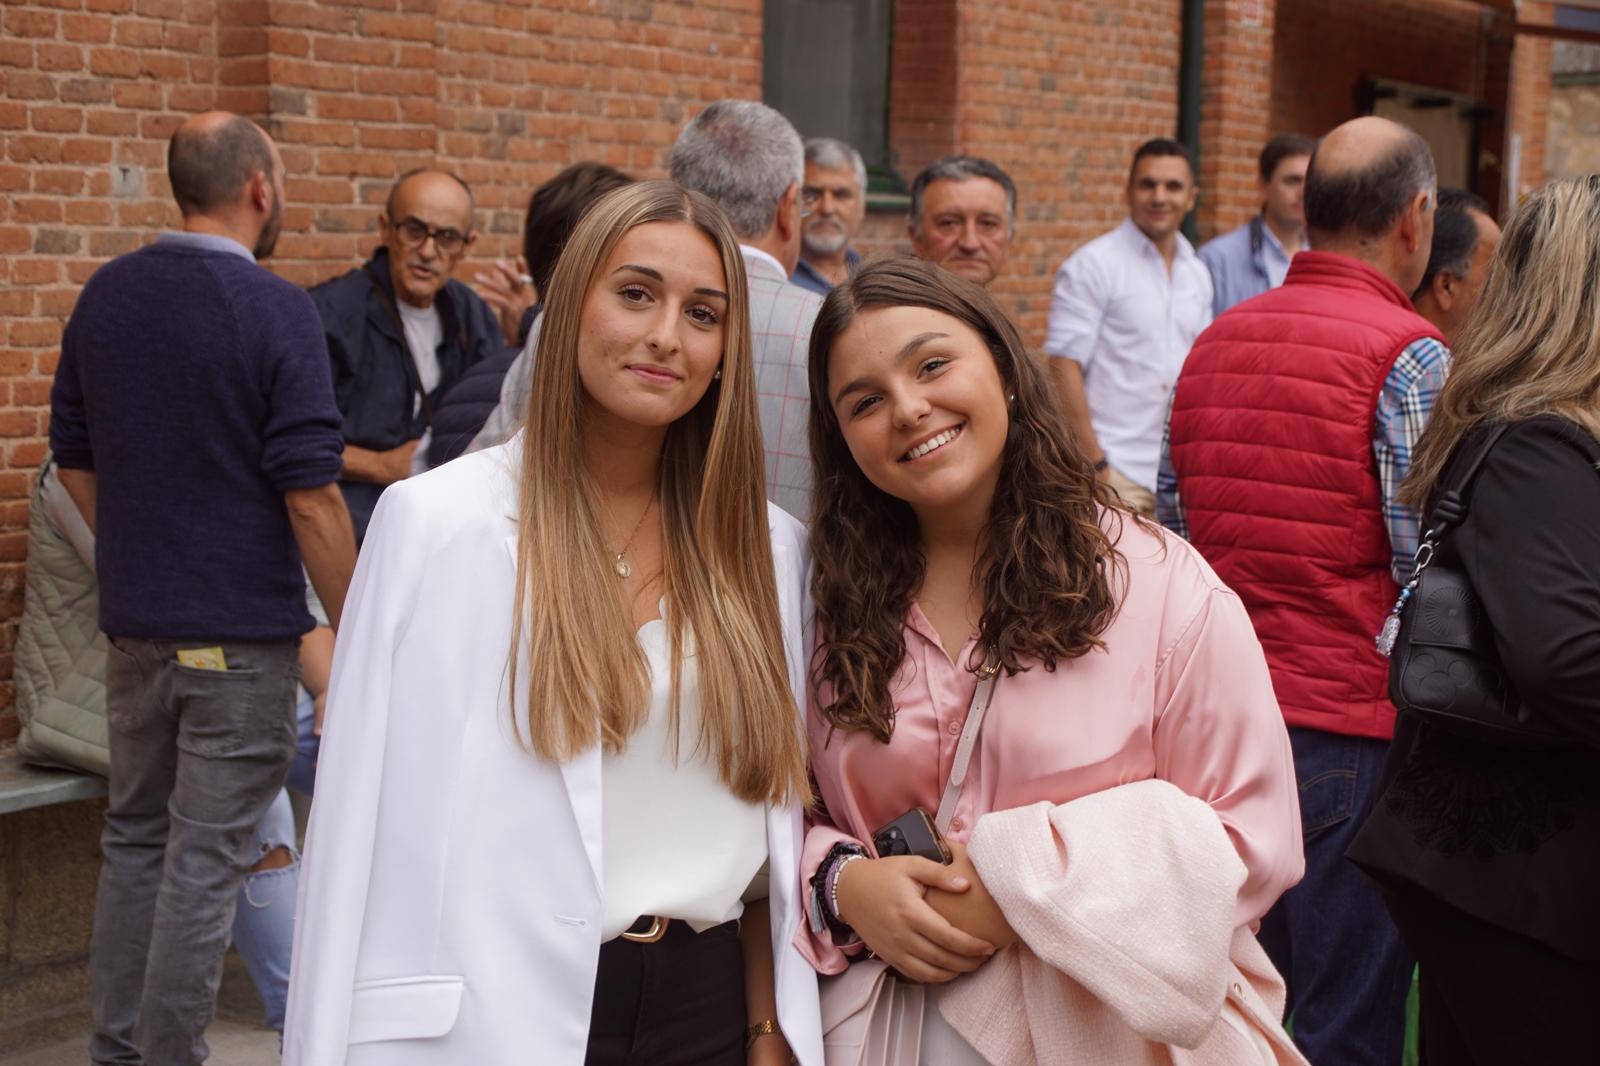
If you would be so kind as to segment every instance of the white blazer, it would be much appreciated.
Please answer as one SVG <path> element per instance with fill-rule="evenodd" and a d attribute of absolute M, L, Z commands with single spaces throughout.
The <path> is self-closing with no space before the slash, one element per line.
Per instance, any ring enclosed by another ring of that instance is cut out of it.
<path fill-rule="evenodd" d="M 388 488 L 378 504 L 351 586 L 336 652 L 313 811 L 301 876 L 284 1049 L 286 1066 L 581 1066 L 585 1058 L 601 925 L 601 757 L 598 747 L 561 766 L 538 758 L 517 742 L 508 699 L 508 664 L 517 536 L 515 480 L 521 437 Z M 779 1022 L 802 1066 L 822 1066 L 820 1015 L 815 972 L 792 945 L 804 912 L 799 873 L 803 812 L 792 806 L 769 812 L 771 919 Z M 804 705 L 804 625 L 810 614 L 804 530 L 794 518 L 768 505 L 784 640 L 797 707 Z"/>

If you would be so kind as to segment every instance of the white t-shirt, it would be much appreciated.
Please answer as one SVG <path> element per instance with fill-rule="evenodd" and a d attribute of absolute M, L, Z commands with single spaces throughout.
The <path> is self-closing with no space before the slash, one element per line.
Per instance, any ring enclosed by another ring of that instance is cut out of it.
<path fill-rule="evenodd" d="M 437 350 L 442 338 L 442 323 L 436 306 L 418 308 L 397 300 L 407 343 L 417 368 L 423 391 L 431 394 L 439 384 L 441 373 Z M 413 411 L 421 410 L 421 399 L 418 395 Z"/>
<path fill-rule="evenodd" d="M 664 622 L 658 618 L 640 627 L 637 638 L 649 663 L 652 688 L 648 718 L 628 740 L 624 751 L 602 758 L 602 941 L 614 938 L 645 914 L 685 920 L 698 932 L 741 916 L 742 898 L 768 859 L 766 805 L 739 800 L 719 778 L 714 762 L 696 750 L 700 710 L 697 659 L 688 653 L 681 667 L 679 745 L 675 758 L 670 727 L 670 638 Z"/>
<path fill-rule="evenodd" d="M 1209 271 L 1182 234 L 1178 234 L 1170 275 L 1159 250 L 1130 220 L 1079 249 L 1057 271 L 1044 350 L 1048 356 L 1075 359 L 1082 368 L 1094 432 L 1111 465 L 1133 481 L 1154 491 L 1168 400 L 1192 344 L 1212 320 L 1213 287 Z"/>

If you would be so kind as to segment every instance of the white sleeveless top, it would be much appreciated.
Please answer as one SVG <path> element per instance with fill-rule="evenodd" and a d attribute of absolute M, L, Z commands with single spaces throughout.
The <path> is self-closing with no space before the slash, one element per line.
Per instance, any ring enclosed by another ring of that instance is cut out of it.
<path fill-rule="evenodd" d="M 697 658 L 686 654 L 680 681 L 680 727 L 683 740 L 675 760 L 670 727 L 670 639 L 664 622 L 656 618 L 639 629 L 637 638 L 646 655 L 651 677 L 649 716 L 620 753 L 602 756 L 602 941 L 613 939 L 644 914 L 686 920 L 697 932 L 741 916 L 742 897 L 768 859 L 767 805 L 739 800 L 718 778 L 715 765 L 696 749 L 700 715 Z"/>

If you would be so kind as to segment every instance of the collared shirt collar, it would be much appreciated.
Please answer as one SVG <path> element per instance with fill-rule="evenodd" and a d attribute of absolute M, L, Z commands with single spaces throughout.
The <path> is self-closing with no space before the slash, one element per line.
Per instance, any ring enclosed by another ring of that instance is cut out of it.
<path fill-rule="evenodd" d="M 1160 257 L 1160 253 L 1152 240 L 1128 217 L 1123 220 L 1118 229 L 1129 244 L 1140 248 L 1142 252 Z M 1192 245 L 1181 231 L 1175 234 L 1174 263 L 1186 259 L 1195 258 L 1197 254 Z"/>
<path fill-rule="evenodd" d="M 1283 255 L 1285 259 L 1291 258 L 1294 254 L 1300 251 L 1309 250 L 1309 245 L 1303 234 L 1298 247 L 1291 251 L 1286 249 L 1269 225 L 1265 224 L 1264 217 L 1261 222 L 1261 228 L 1263 240 L 1279 253 Z"/>
<path fill-rule="evenodd" d="M 741 243 L 739 248 L 747 260 L 753 260 L 769 264 L 780 277 L 787 279 L 789 274 L 775 257 L 763 250 L 746 244 Z"/>
<path fill-rule="evenodd" d="M 160 233 L 158 242 L 180 245 L 199 249 L 238 255 L 254 263 L 256 259 L 252 252 L 239 242 L 231 238 L 219 235 L 184 231 L 173 231 Z"/>
<path fill-rule="evenodd" d="M 801 257 L 791 278 L 794 282 L 821 294 L 825 294 L 834 287 L 833 283 Z M 847 270 L 847 276 L 853 278 L 859 268 L 860 256 L 853 248 L 846 248 L 845 259 Z"/>

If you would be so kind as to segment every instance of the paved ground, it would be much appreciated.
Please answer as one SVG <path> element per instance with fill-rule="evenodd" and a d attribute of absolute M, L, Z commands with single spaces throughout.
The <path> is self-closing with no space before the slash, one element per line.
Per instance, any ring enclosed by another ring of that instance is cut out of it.
<path fill-rule="evenodd" d="M 207 1037 L 211 1052 L 210 1061 L 221 1066 L 279 1066 L 277 1033 L 255 1026 L 219 1020 L 208 1030 Z M 81 1066 L 86 1060 L 87 1035 L 21 1055 L 0 1056 L 0 1066 Z"/>

